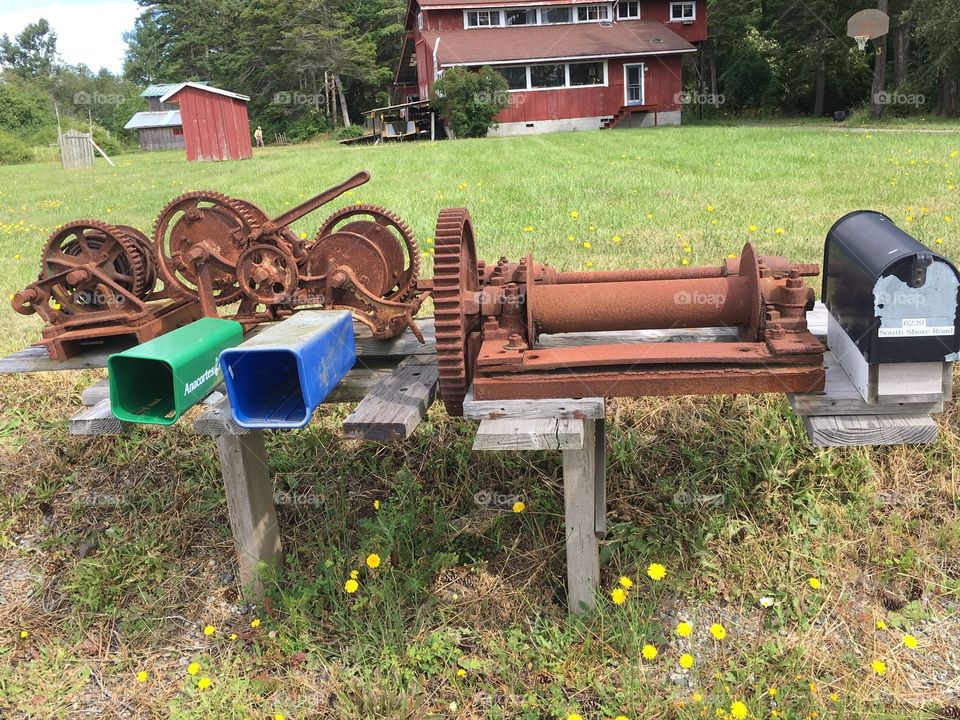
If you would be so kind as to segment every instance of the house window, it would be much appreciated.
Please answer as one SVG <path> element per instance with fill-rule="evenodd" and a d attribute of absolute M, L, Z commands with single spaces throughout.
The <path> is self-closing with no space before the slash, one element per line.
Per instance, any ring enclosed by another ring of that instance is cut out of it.
<path fill-rule="evenodd" d="M 605 83 L 604 73 L 604 62 L 590 62 L 588 63 L 571 63 L 569 66 L 569 86 L 577 86 L 601 85 Z"/>
<path fill-rule="evenodd" d="M 507 26 L 522 25 L 537 25 L 537 14 L 535 9 L 517 9 L 515 10 L 509 9 L 505 11 L 505 23 Z"/>
<path fill-rule="evenodd" d="M 530 67 L 531 88 L 551 88 L 562 87 L 566 85 L 565 64 L 550 64 L 548 65 L 535 65 Z"/>
<path fill-rule="evenodd" d="M 617 15 L 618 19 L 636 19 L 640 17 L 639 2 L 628 2 L 620 1 L 617 7 Z"/>
<path fill-rule="evenodd" d="M 540 20 L 541 24 L 552 24 L 569 23 L 573 21 L 571 8 L 567 7 L 542 9 L 540 12 Z"/>
<path fill-rule="evenodd" d="M 527 71 L 526 66 L 513 66 L 509 67 L 498 68 L 507 81 L 509 89 L 514 90 L 523 90 L 527 89 Z"/>
<path fill-rule="evenodd" d="M 690 22 L 696 20 L 695 2 L 674 2 L 670 4 L 670 22 Z"/>
<path fill-rule="evenodd" d="M 578 22 L 599 21 L 603 21 L 608 19 L 608 6 L 604 5 L 590 5 L 586 6 L 581 6 L 577 8 L 578 16 Z"/>
<path fill-rule="evenodd" d="M 424 26 L 424 21 L 423 14 L 424 13 L 420 12 L 417 15 L 417 28 L 422 31 Z"/>
<path fill-rule="evenodd" d="M 499 10 L 480 10 L 478 11 L 469 11 L 466 13 L 467 23 L 467 27 L 499 27 L 501 24 L 501 14 Z"/>

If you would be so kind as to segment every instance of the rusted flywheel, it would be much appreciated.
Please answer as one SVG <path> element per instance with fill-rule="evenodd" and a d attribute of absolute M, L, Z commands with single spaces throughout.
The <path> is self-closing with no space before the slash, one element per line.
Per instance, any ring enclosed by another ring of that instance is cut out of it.
<path fill-rule="evenodd" d="M 285 248 L 274 245 L 258 244 L 250 247 L 237 259 L 237 271 L 239 282 L 245 296 L 261 304 L 269 306 L 290 303 L 298 287 L 299 276 L 295 259 Z"/>
<path fill-rule="evenodd" d="M 214 302 L 218 305 L 230 304 L 241 298 L 243 291 L 237 273 L 238 260 L 247 249 L 247 241 L 250 235 L 267 221 L 266 216 L 250 203 L 209 191 L 196 191 L 187 193 L 173 200 L 162 210 L 155 223 L 154 240 L 161 274 L 166 284 L 177 288 L 188 295 L 197 296 L 199 280 L 195 270 L 195 261 L 201 257 L 209 270 Z"/>
<path fill-rule="evenodd" d="M 351 233 L 367 239 L 371 245 L 377 249 L 388 271 L 387 286 L 378 292 L 378 288 L 368 287 L 371 291 L 390 301 L 400 301 L 408 299 L 415 294 L 420 267 L 419 249 L 414 236 L 408 225 L 397 215 L 382 207 L 366 204 L 355 204 L 344 208 L 332 214 L 321 226 L 309 251 L 312 265 L 314 259 L 334 253 L 344 258 L 350 257 L 349 248 L 345 246 L 343 233 Z M 362 259 L 359 264 L 351 264 L 358 276 L 379 274 L 380 261 L 370 268 L 364 267 Z M 366 245 L 358 250 L 358 258 L 364 258 L 370 254 Z"/>
<path fill-rule="evenodd" d="M 439 381 L 441 398 L 450 416 L 463 415 L 463 403 L 478 348 L 480 315 L 467 313 L 461 300 L 465 294 L 479 291 L 480 287 L 473 227 L 470 215 L 466 208 L 444 209 L 439 215 L 435 235 L 435 247 L 433 293 L 437 354 L 439 366 Z"/>
<path fill-rule="evenodd" d="M 110 291 L 97 278 L 85 270 L 96 268 L 122 289 L 144 300 L 150 294 L 156 279 L 156 272 L 149 246 L 142 234 L 132 228 L 112 225 L 91 219 L 82 219 L 63 225 L 52 233 L 47 242 L 41 258 L 41 270 L 38 282 L 76 270 L 75 275 L 68 274 L 50 288 L 49 297 L 61 306 L 61 311 L 69 315 L 99 310 L 111 304 Z M 14 309 L 21 314 L 30 314 L 35 311 L 30 303 L 15 303 Z"/>

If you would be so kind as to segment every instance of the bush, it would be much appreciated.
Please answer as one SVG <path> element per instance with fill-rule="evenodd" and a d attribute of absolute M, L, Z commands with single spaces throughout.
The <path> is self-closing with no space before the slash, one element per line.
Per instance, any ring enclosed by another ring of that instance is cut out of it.
<path fill-rule="evenodd" d="M 18 164 L 28 162 L 33 159 L 33 154 L 31 148 L 25 143 L 15 136 L 4 131 L 0 130 L 0 165 L 7 165 Z"/>
<path fill-rule="evenodd" d="M 364 125 L 353 124 L 348 127 L 341 127 L 336 129 L 333 134 L 335 139 L 339 140 L 350 139 L 361 137 L 364 133 Z"/>
<path fill-rule="evenodd" d="M 431 102 L 448 123 L 453 133 L 459 137 L 485 137 L 490 128 L 495 127 L 494 117 L 510 104 L 509 88 L 506 79 L 498 72 L 485 65 L 478 73 L 461 67 L 449 68 L 434 84 L 431 94 Z"/>

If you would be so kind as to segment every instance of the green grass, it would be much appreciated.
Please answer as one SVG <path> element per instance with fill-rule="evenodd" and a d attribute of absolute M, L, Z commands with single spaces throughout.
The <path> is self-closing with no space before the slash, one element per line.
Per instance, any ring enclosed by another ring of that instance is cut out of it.
<path fill-rule="evenodd" d="M 577 622 L 565 617 L 561 462 L 556 453 L 472 454 L 472 425 L 450 420 L 437 406 L 412 440 L 389 446 L 343 441 L 337 432 L 347 407 L 327 406 L 308 429 L 267 437 L 276 491 L 300 502 L 278 506 L 287 569 L 270 580 L 268 602 L 253 608 L 238 594 L 232 544 L 212 441 L 192 434 L 189 421 L 168 429 L 144 428 L 122 437 L 80 440 L 65 435 L 66 423 L 97 371 L 0 378 L 0 716 L 204 718 L 408 717 L 515 718 L 711 717 L 740 699 L 755 717 L 929 717 L 954 702 L 960 581 L 956 410 L 942 416 L 940 442 L 927 448 L 816 450 L 782 397 L 623 400 L 611 403 L 608 427 L 610 533 L 602 548 L 603 593 L 597 615 Z M 164 203 L 186 190 L 208 188 L 245 198 L 276 214 L 363 168 L 373 173 L 372 183 L 295 226 L 311 236 L 327 211 L 357 200 L 385 205 L 409 220 L 428 261 L 433 224 L 441 207 L 466 205 L 475 217 L 481 258 L 534 256 L 561 269 L 714 264 L 751 240 L 763 251 L 818 263 L 826 230 L 842 213 L 861 208 L 880 209 L 955 261 L 960 258 L 957 136 L 897 122 L 895 132 L 853 132 L 828 126 L 698 127 L 353 148 L 328 143 L 268 150 L 241 164 L 187 164 L 178 153 L 122 156 L 117 167 L 68 173 L 48 164 L 0 169 L 0 290 L 12 294 L 35 278 L 43 242 L 54 226 L 74 218 L 97 217 L 147 230 Z M 41 324 L 2 305 L 0 349 L 13 351 L 36 338 Z M 520 497 L 524 513 L 478 508 L 473 497 L 482 490 Z M 635 581 L 625 606 L 609 600 L 621 574 Z M 665 564 L 668 577 L 656 584 L 644 574 L 650 561 Z M 650 642 L 660 649 L 654 662 L 642 661 L 639 649 Z M 694 623 L 692 638 L 675 636 L 678 619 Z M 696 658 L 689 674 L 675 664 L 683 651 Z M 360 588 L 354 595 L 342 588 L 355 569 Z M 708 630 L 715 621 L 728 629 L 721 643 Z M 918 637 L 917 651 L 901 644 L 905 631 Z M 882 678 L 869 669 L 874 658 L 888 665 Z M 364 564 L 370 552 L 383 558 L 376 570 Z"/>

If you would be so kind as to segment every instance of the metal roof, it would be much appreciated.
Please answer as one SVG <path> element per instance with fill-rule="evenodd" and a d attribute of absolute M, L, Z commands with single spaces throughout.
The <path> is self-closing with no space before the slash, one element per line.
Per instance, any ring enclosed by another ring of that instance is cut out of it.
<path fill-rule="evenodd" d="M 200 83 L 192 82 L 185 82 L 173 86 L 169 91 L 160 98 L 160 102 L 164 103 L 170 101 L 172 97 L 179 93 L 183 89 L 190 87 L 225 96 L 244 101 L 250 101 L 249 96 L 242 95 L 211 86 Z"/>
<path fill-rule="evenodd" d="M 148 112 L 139 112 L 134 115 L 123 128 L 130 130 L 153 128 L 176 127 L 182 126 L 181 114 L 179 110 L 172 110 L 168 111 Z"/>
<path fill-rule="evenodd" d="M 171 83 L 167 84 L 153 84 L 149 86 L 141 93 L 141 97 L 161 97 L 169 92 L 174 88 L 178 87 L 179 83 Z"/>

